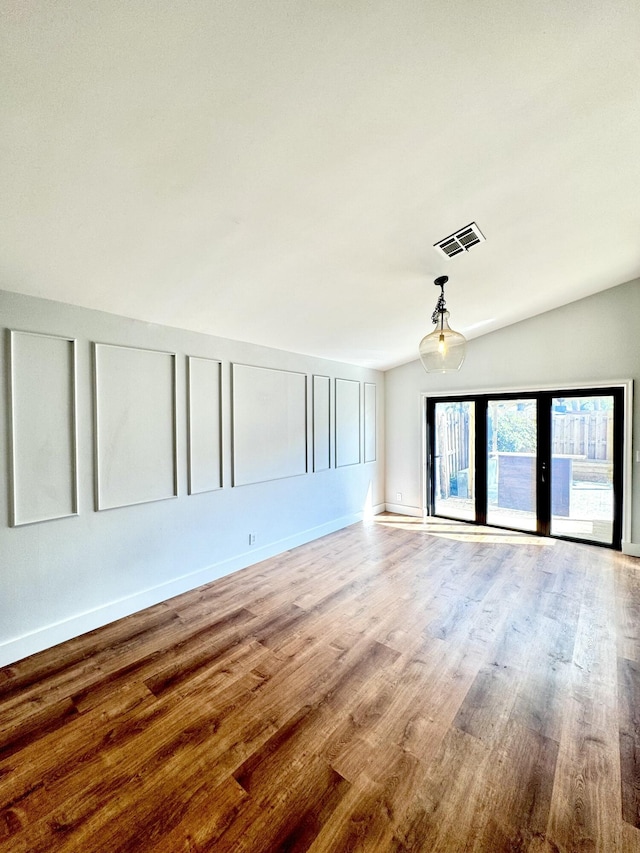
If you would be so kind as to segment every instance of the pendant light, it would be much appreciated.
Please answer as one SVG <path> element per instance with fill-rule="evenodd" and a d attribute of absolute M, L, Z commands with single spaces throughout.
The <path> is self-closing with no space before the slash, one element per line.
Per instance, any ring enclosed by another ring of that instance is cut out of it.
<path fill-rule="evenodd" d="M 449 313 L 446 309 L 446 304 L 444 296 L 444 286 L 448 280 L 448 276 L 439 276 L 433 283 L 442 289 L 431 318 L 435 326 L 434 330 L 423 338 L 419 346 L 419 355 L 424 368 L 429 373 L 439 373 L 454 372 L 460 369 L 466 355 L 466 340 L 463 335 L 451 329 L 448 323 Z"/>

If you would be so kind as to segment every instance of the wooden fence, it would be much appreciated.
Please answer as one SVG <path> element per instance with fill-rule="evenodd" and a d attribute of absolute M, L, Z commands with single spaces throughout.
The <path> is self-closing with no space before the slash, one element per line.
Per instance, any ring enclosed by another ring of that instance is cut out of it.
<path fill-rule="evenodd" d="M 553 436 L 552 451 L 553 455 L 567 455 L 580 456 L 590 460 L 612 461 L 613 457 L 613 410 L 606 411 L 554 413 L 553 418 Z"/>
<path fill-rule="evenodd" d="M 582 457 L 584 467 L 589 462 L 613 462 L 613 410 L 588 412 L 554 412 L 552 423 L 552 456 L 563 455 Z M 438 465 L 438 485 L 441 496 L 448 496 L 452 486 L 455 494 L 457 472 L 468 470 L 469 486 L 473 477 L 473 460 L 468 457 L 473 447 L 473 415 L 468 407 L 450 407 L 437 412 L 436 429 Z M 585 469 L 584 480 L 598 480 L 597 472 L 588 476 Z"/>
<path fill-rule="evenodd" d="M 474 438 L 470 433 L 470 417 L 468 408 L 455 408 L 451 407 L 444 411 L 439 411 L 437 415 L 436 430 L 437 444 L 439 493 L 444 497 L 450 494 L 450 486 L 456 479 L 459 471 L 471 468 L 469 455 L 470 443 Z M 457 493 L 457 486 L 454 486 L 454 493 Z"/>

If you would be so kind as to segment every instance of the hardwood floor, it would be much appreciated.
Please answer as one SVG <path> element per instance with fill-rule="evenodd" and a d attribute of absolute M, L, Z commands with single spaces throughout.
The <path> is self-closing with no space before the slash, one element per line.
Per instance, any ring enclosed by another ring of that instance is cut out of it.
<path fill-rule="evenodd" d="M 385 515 L 331 535 L 0 670 L 0 852 L 135 853 L 306 851 L 310 853 L 441 851 L 477 853 L 629 853 L 640 850 L 640 561 L 604 549 L 444 522 Z"/>

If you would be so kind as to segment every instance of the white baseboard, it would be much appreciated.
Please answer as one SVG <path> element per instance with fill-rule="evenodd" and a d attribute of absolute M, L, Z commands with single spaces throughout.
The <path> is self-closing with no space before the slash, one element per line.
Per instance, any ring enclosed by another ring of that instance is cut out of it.
<path fill-rule="evenodd" d="M 640 544 L 637 544 L 629 542 L 623 542 L 621 549 L 623 554 L 636 557 L 640 557 Z"/>
<path fill-rule="evenodd" d="M 386 503 L 386 511 L 392 513 L 421 518 L 423 517 L 423 511 L 420 507 L 391 503 Z"/>
<path fill-rule="evenodd" d="M 302 531 L 294 535 L 242 553 L 228 559 L 162 583 L 38 629 L 32 632 L 0 643 L 0 666 L 4 666 L 105 625 L 261 561 L 363 520 L 364 513 L 360 512 L 333 520 L 322 525 Z M 384 504 L 373 508 L 374 514 L 384 511 Z"/>

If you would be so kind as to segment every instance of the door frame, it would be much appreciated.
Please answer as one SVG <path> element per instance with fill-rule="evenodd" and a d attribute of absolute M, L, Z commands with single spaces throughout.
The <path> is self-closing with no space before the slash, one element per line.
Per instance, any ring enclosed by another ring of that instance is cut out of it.
<path fill-rule="evenodd" d="M 625 546 L 631 546 L 632 490 L 632 429 L 633 407 L 633 380 L 626 379 L 603 382 L 595 382 L 567 383 L 516 388 L 486 388 L 463 391 L 447 391 L 443 389 L 437 392 L 422 392 L 420 400 L 422 433 L 421 452 L 421 485 L 422 513 L 423 519 L 429 517 L 430 495 L 429 449 L 431 438 L 428 433 L 427 412 L 429 401 L 433 399 L 474 400 L 479 397 L 516 398 L 529 395 L 561 396 L 563 391 L 574 394 L 604 391 L 608 389 L 622 389 L 623 411 L 621 430 L 621 445 L 618 449 L 621 472 L 621 484 L 622 507 L 620 536 L 622 553 L 627 553 Z M 479 522 L 465 522 L 480 524 Z M 587 540 L 576 540 L 582 542 Z"/>

